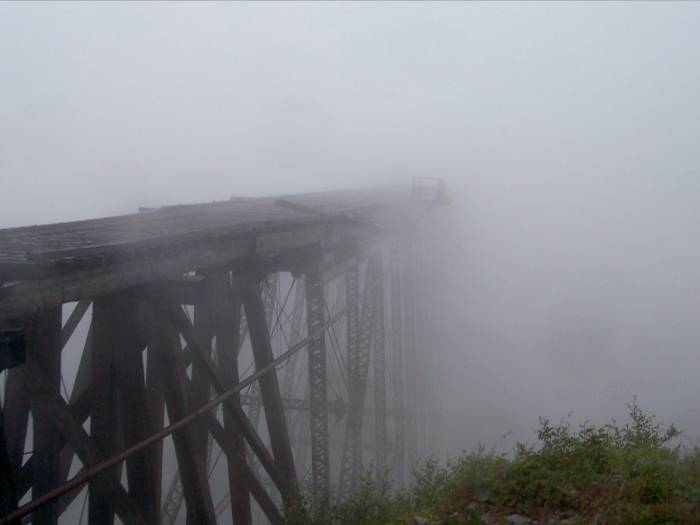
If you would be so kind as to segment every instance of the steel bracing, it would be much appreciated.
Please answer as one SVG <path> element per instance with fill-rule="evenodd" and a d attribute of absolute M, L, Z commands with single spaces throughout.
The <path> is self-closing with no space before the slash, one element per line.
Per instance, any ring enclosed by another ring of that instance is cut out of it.
<path fill-rule="evenodd" d="M 125 216 L 0 231 L 0 378 L 4 387 L 0 433 L 0 525 L 29 519 L 36 524 L 56 524 L 62 518 L 95 525 L 115 522 L 145 524 L 282 523 L 288 510 L 318 514 L 353 493 L 366 469 L 404 484 L 412 461 L 426 448 L 426 431 L 435 399 L 418 399 L 432 392 L 426 354 L 433 311 L 423 303 L 431 284 L 418 279 L 430 250 L 419 248 L 429 231 L 415 226 L 436 207 L 445 203 L 444 186 L 427 180 L 414 183 L 412 191 L 390 188 L 345 191 L 167 207 Z M 303 509 L 300 493 L 308 489 L 313 496 L 311 508 Z"/>

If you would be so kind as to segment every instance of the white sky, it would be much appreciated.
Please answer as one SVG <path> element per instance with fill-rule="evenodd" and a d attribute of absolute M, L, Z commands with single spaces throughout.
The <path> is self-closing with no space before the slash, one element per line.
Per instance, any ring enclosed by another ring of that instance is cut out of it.
<path fill-rule="evenodd" d="M 0 3 L 0 227 L 127 213 L 141 206 L 225 199 L 232 195 L 256 195 L 348 187 L 388 181 L 408 182 L 412 174 L 446 176 L 453 191 L 449 236 L 456 287 L 446 300 L 458 316 L 449 407 L 453 447 L 465 447 L 535 423 L 537 415 L 560 416 L 575 408 L 584 418 L 618 414 L 635 393 L 644 405 L 700 436 L 700 331 L 700 254 L 697 249 L 700 189 L 698 134 L 700 123 L 700 4 L 691 3 L 505 3 L 309 4 L 57 3 Z"/>

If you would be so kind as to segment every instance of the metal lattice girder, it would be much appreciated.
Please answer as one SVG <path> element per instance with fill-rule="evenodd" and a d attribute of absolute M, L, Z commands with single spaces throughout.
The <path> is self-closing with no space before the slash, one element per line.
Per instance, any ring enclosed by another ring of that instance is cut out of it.
<path fill-rule="evenodd" d="M 385 341 L 383 267 L 383 261 L 381 251 L 377 256 L 377 280 L 373 285 L 373 322 L 372 329 L 374 396 L 375 424 L 376 459 L 375 468 L 378 476 L 382 477 L 386 475 L 387 465 L 386 461 L 387 453 L 387 431 L 386 382 L 386 364 Z"/>
<path fill-rule="evenodd" d="M 165 497 L 161 511 L 160 523 L 163 525 L 172 525 L 175 523 L 184 499 L 183 487 L 179 472 L 178 470 L 174 475 Z"/>
<path fill-rule="evenodd" d="M 362 428 L 371 343 L 371 333 L 374 320 L 374 307 L 376 299 L 372 288 L 381 272 L 381 257 L 375 254 L 369 260 L 366 271 L 362 303 L 358 323 L 354 322 L 352 312 L 357 310 L 358 298 L 357 268 L 346 273 L 346 293 L 348 309 L 347 344 L 347 356 L 349 399 L 349 408 L 343 445 L 338 493 L 338 500 L 340 501 L 355 490 L 359 481 L 362 467 L 361 446 Z"/>
<path fill-rule="evenodd" d="M 402 277 L 403 304 L 405 305 L 405 319 L 404 323 L 405 335 L 405 389 L 406 395 L 404 415 L 404 428 L 406 439 L 406 459 L 409 464 L 413 464 L 418 459 L 417 424 L 417 411 L 419 400 L 417 395 L 418 383 L 417 348 L 417 319 L 416 304 L 417 298 L 415 283 L 417 279 L 416 265 L 413 257 L 414 253 L 414 231 L 409 231 L 403 243 L 404 256 L 407 263 L 407 270 Z"/>
<path fill-rule="evenodd" d="M 346 422 L 346 430 L 343 444 L 337 497 L 339 501 L 347 496 L 352 490 L 352 477 L 353 463 L 356 458 L 354 430 L 350 427 L 357 424 L 357 416 L 356 412 L 357 396 L 360 363 L 359 348 L 359 327 L 360 323 L 359 312 L 359 270 L 357 264 L 347 270 L 345 277 L 347 314 L 346 315 L 346 333 L 347 339 L 346 346 L 349 396 L 351 405 L 350 409 L 351 415 Z"/>
<path fill-rule="evenodd" d="M 272 327 L 277 291 L 278 273 L 273 273 L 268 276 L 265 282 L 262 292 L 263 301 L 266 321 L 268 328 Z M 261 407 L 259 406 L 251 406 L 248 413 L 248 417 L 255 428 L 258 428 Z M 259 382 L 254 382 L 250 388 L 249 393 L 254 396 L 259 395 L 260 390 L 260 386 Z M 247 323 L 247 314 L 245 317 Z"/>
<path fill-rule="evenodd" d="M 317 510 L 325 506 L 325 502 L 320 499 L 328 497 L 330 487 L 329 445 L 327 403 L 328 401 L 325 333 L 320 332 L 325 322 L 325 304 L 320 269 L 320 253 L 310 261 L 306 272 L 307 334 L 318 334 L 310 340 L 308 347 L 308 371 L 309 381 L 312 488 Z"/>
<path fill-rule="evenodd" d="M 393 384 L 391 385 L 394 428 L 393 468 L 396 484 L 401 487 L 404 482 L 405 471 L 404 464 L 405 436 L 404 423 L 403 338 L 402 325 L 400 257 L 398 247 L 394 247 L 391 252 L 389 264 L 390 280 L 391 335 L 392 367 L 392 376 Z"/>
<path fill-rule="evenodd" d="M 310 410 L 310 401 L 305 398 L 282 398 L 282 405 L 287 410 L 306 411 Z M 339 419 L 343 417 L 347 412 L 347 403 L 341 398 L 337 398 L 335 401 L 327 403 L 327 412 L 334 415 Z M 261 396 L 244 395 L 240 395 L 241 405 L 252 406 L 262 406 L 263 402 Z"/>
<path fill-rule="evenodd" d="M 305 288 L 302 276 L 296 281 L 295 290 L 295 294 L 291 321 L 290 344 L 295 344 L 300 338 L 303 313 L 304 313 L 304 298 Z M 293 396 L 296 365 L 299 354 L 295 354 L 288 361 L 284 369 L 284 375 L 282 387 L 282 392 L 283 398 L 289 398 Z"/>

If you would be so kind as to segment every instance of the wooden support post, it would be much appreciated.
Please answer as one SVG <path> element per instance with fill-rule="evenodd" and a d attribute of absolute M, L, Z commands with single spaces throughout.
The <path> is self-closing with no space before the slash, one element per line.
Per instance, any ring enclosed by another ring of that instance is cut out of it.
<path fill-rule="evenodd" d="M 179 338 L 176 331 L 172 329 L 166 305 L 155 299 L 151 305 L 152 318 L 150 323 L 151 331 L 150 348 L 158 362 L 158 367 L 162 374 L 165 399 L 170 421 L 175 422 L 187 415 L 191 410 L 189 397 L 186 389 L 187 379 L 182 357 Z M 191 425 L 172 434 L 187 508 L 187 524 L 208 524 L 216 522 L 212 500 L 207 479 L 206 466 L 199 461 L 195 451 L 195 444 Z"/>
<path fill-rule="evenodd" d="M 318 334 L 309 341 L 308 348 L 308 366 L 310 409 L 311 456 L 312 470 L 312 488 L 315 501 L 315 510 L 316 514 L 324 512 L 330 500 L 330 477 L 328 420 L 327 405 L 328 401 L 325 334 L 322 330 L 325 320 L 325 303 L 320 268 L 320 253 L 315 255 L 310 262 L 306 272 L 307 334 Z"/>
<path fill-rule="evenodd" d="M 286 482 L 291 486 L 297 483 L 296 474 L 286 420 L 276 371 L 274 370 L 259 378 L 260 390 L 264 406 L 267 425 L 270 437 L 270 442 L 275 462 Z M 274 358 L 270 341 L 270 336 L 265 314 L 265 308 L 261 297 L 258 280 L 251 278 L 240 279 L 241 295 L 245 310 L 250 338 L 252 346 L 256 370 L 261 370 L 270 364 Z"/>
<path fill-rule="evenodd" d="M 48 492 L 59 484 L 60 459 L 60 449 L 59 436 L 51 422 L 50 404 L 46 401 L 54 396 L 60 396 L 61 366 L 60 340 L 61 330 L 61 307 L 37 313 L 32 323 L 29 350 L 27 358 L 30 362 L 30 367 L 43 370 L 46 382 L 37 382 L 33 377 L 30 382 L 34 451 L 32 496 L 37 497 Z M 57 524 L 59 515 L 57 502 L 53 501 L 39 509 L 33 514 L 32 522 L 39 525 Z"/>
<path fill-rule="evenodd" d="M 241 298 L 238 290 L 233 290 L 228 271 L 212 278 L 218 292 L 215 301 L 214 330 L 216 338 L 216 353 L 223 380 L 223 388 L 228 389 L 236 385 L 239 380 L 238 355 L 240 347 Z M 252 518 L 248 484 L 242 474 L 248 467 L 246 462 L 244 437 L 230 411 L 225 411 L 223 416 L 224 420 L 224 430 L 228 437 L 230 449 L 227 453 L 227 461 L 232 518 L 234 525 L 251 525 Z M 230 398 L 232 403 L 240 406 L 240 395 L 236 394 Z"/>

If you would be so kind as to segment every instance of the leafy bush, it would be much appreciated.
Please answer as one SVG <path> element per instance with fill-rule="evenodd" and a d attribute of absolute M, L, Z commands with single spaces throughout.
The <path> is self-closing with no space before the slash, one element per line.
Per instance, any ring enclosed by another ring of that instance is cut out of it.
<path fill-rule="evenodd" d="M 553 517 L 576 516 L 576 523 L 595 523 L 599 525 L 687 525 L 700 523 L 700 450 L 697 446 L 689 450 L 673 444 L 682 433 L 672 425 L 666 427 L 656 422 L 654 417 L 642 411 L 635 400 L 629 406 L 629 422 L 621 426 L 615 421 L 599 427 L 586 422 L 574 429 L 568 421 L 553 425 L 548 419 L 541 419 L 537 436 L 539 447 L 518 442 L 512 458 L 479 448 L 443 465 L 431 458 L 421 463 L 413 470 L 413 482 L 410 488 L 397 489 L 368 472 L 363 478 L 359 490 L 344 502 L 329 509 L 328 514 L 318 518 L 315 525 L 403 525 L 413 516 L 420 515 L 442 525 L 475 525 L 485 520 L 489 523 L 502 523 L 503 517 L 515 509 L 543 522 Z M 295 521 L 288 516 L 289 525 L 308 521 Z"/>

